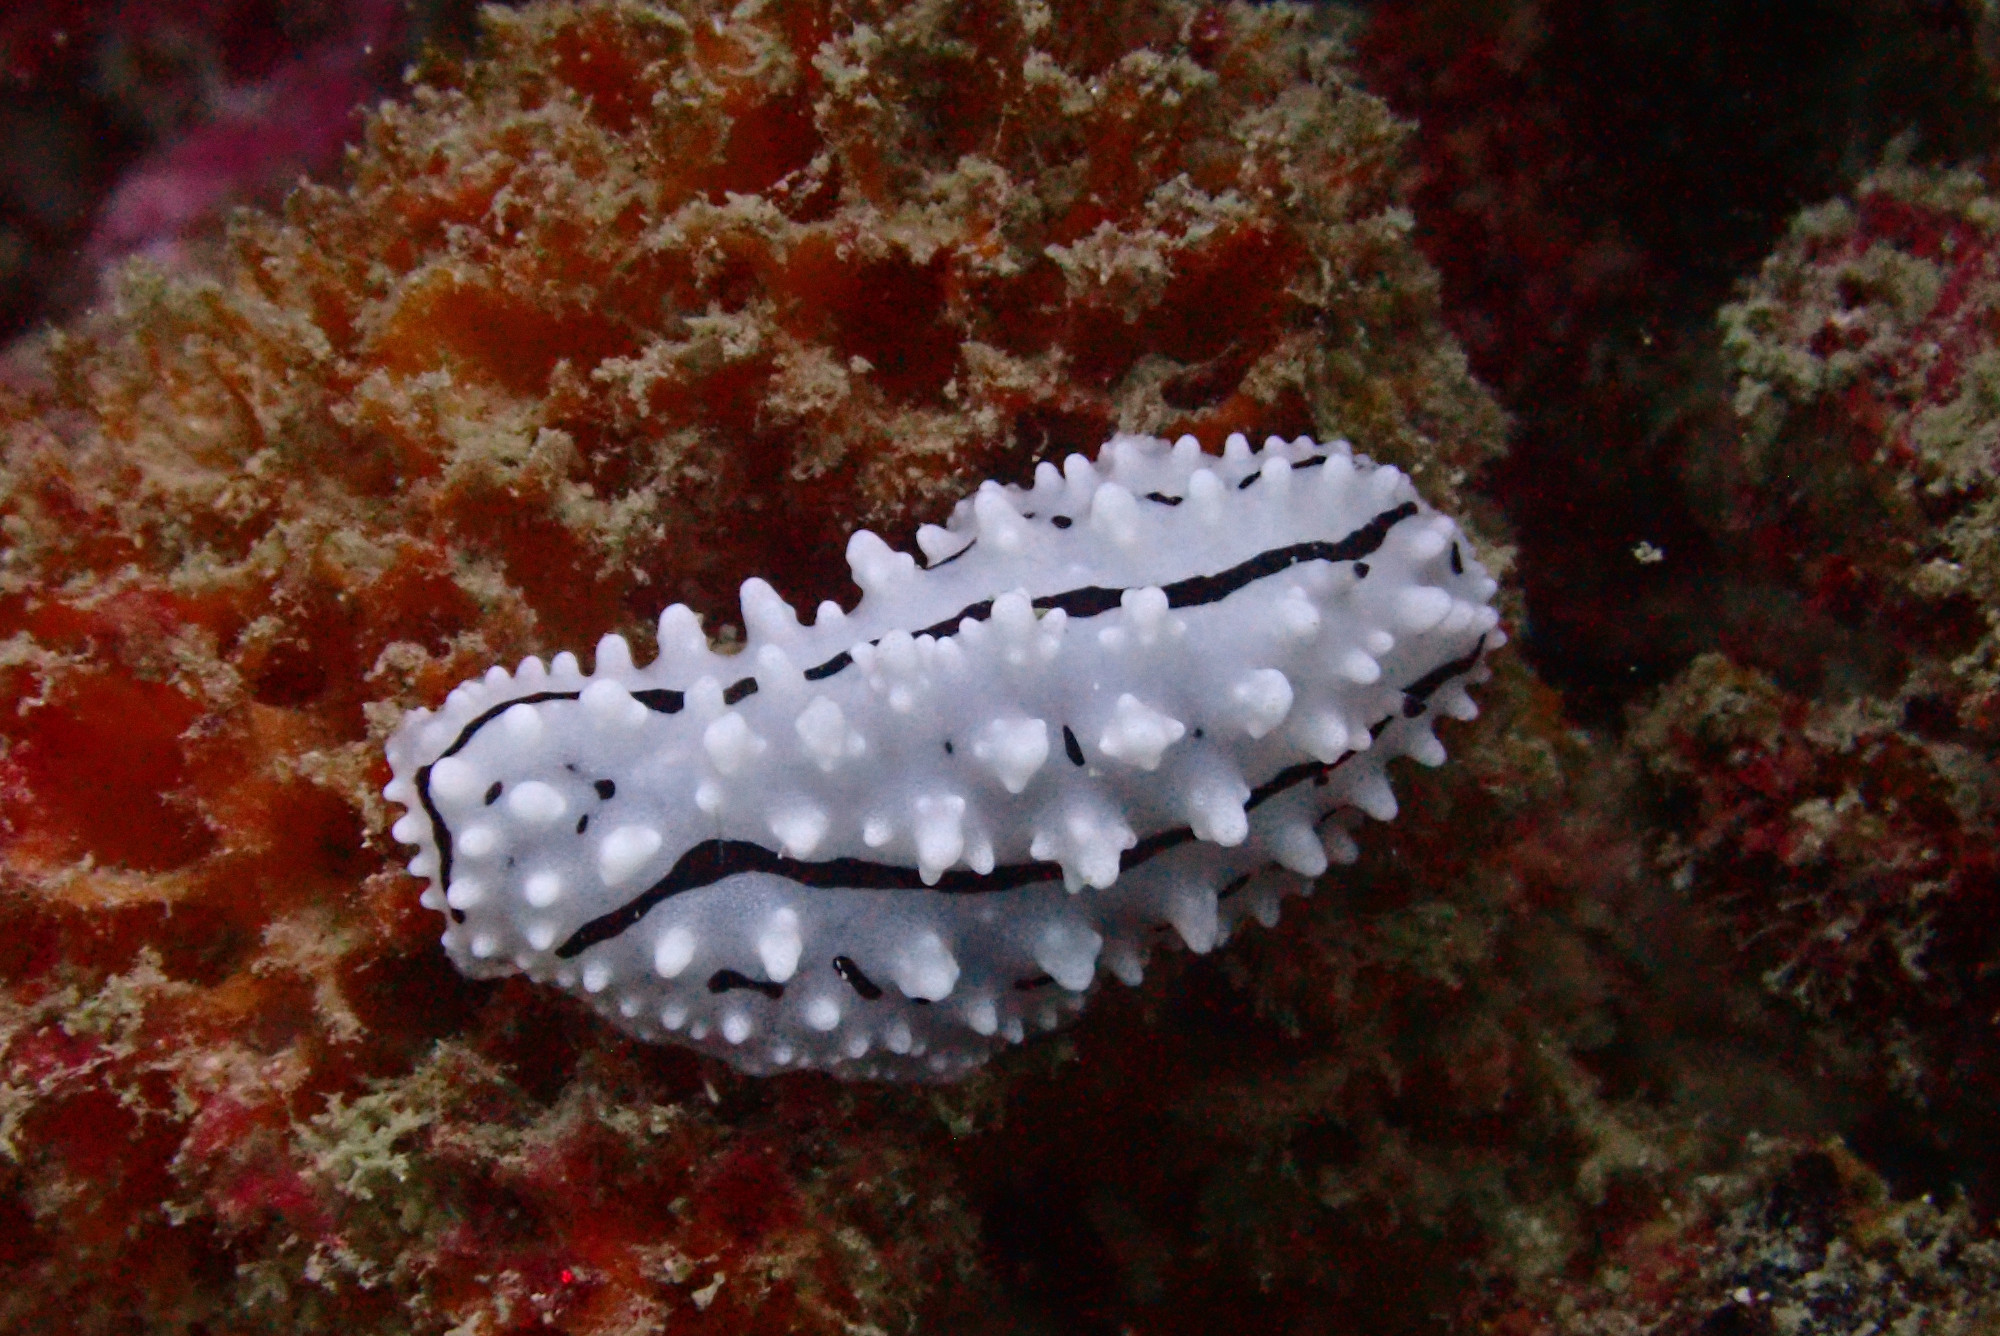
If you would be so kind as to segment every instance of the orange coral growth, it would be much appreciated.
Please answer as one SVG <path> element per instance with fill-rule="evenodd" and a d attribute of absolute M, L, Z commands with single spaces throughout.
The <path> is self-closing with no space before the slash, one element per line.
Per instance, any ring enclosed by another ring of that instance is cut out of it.
<path fill-rule="evenodd" d="M 114 304 L 41 348 L 43 383 L 0 397 L 0 823 L 0 1150 L 1 1322 L 99 1331 L 230 1326 L 625 1331 L 666 1320 L 733 1332 L 900 1328 L 950 1273 L 976 1294 L 970 1222 L 934 1124 L 892 1092 L 752 1092 L 685 1055 L 638 1052 L 535 989 L 463 982 L 442 958 L 384 831 L 379 741 L 399 713 L 499 659 L 639 632 L 672 599 L 726 617 L 741 578 L 763 573 L 799 600 L 848 596 L 842 544 L 860 523 L 902 539 L 985 475 L 1024 479 L 1035 461 L 1095 447 L 1112 430 L 1349 434 L 1458 510 L 1463 475 L 1498 448 L 1498 416 L 1444 340 L 1392 189 L 1401 125 L 1347 81 L 1325 17 L 1243 4 L 727 5 L 606 0 L 492 12 L 479 60 L 429 68 L 406 100 L 376 113 L 342 187 L 302 187 L 282 218 L 241 219 L 217 277 L 188 282 L 130 270 Z"/>

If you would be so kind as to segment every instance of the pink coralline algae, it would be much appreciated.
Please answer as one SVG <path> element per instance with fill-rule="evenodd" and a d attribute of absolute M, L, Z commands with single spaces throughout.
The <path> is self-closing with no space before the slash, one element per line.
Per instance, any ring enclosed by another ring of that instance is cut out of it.
<path fill-rule="evenodd" d="M 342 147 L 351 141 L 367 104 L 383 90 L 401 39 L 401 7 L 385 0 L 364 0 L 349 7 L 340 29 L 273 68 L 260 79 L 226 89 L 209 118 L 129 168 L 100 207 L 87 247 L 98 264 L 136 252 L 167 262 L 196 223 L 218 223 L 227 207 L 254 202 L 290 186 L 298 177 L 323 172 L 337 163 Z"/>
<path fill-rule="evenodd" d="M 452 40 L 467 0 L 421 0 L 411 7 L 382 0 L 344 0 L 324 6 L 286 6 L 271 0 L 202 0 L 166 5 L 140 0 L 24 0 L 0 14 L 0 118 L 9 146 L 8 173 L 0 195 L 0 342 L 72 314 L 95 297 L 103 266 L 136 251 L 165 266 L 201 266 L 211 259 L 232 208 L 276 205 L 301 178 L 334 174 L 368 107 L 396 88 L 402 67 L 431 42 Z"/>

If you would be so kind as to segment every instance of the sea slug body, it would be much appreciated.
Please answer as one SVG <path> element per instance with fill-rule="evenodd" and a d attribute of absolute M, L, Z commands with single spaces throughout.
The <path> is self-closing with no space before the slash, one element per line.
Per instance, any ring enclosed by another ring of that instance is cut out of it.
<path fill-rule="evenodd" d="M 639 1037 L 687 1043 L 754 1074 L 810 1067 L 854 1077 L 948 1079 L 1078 1012 L 1103 971 L 1136 985 L 1151 950 L 1173 939 L 1206 953 L 1248 915 L 1275 924 L 1280 898 L 1356 852 L 1339 811 L 1395 816 L 1384 766 L 1397 755 L 1440 764 L 1435 715 L 1471 719 L 1484 654 L 1502 644 L 1490 578 L 1453 522 L 1421 501 L 1405 475 L 1334 444 L 1230 437 L 1220 459 L 1194 441 L 1118 436 L 1098 456 L 1038 466 L 1031 488 L 985 483 L 942 525 L 918 531 L 922 561 L 860 530 L 846 551 L 862 599 L 851 612 L 824 602 L 809 626 L 761 579 L 743 585 L 744 650 L 719 655 L 684 605 L 661 614 L 656 660 L 639 668 L 621 637 L 605 636 L 587 675 L 572 653 L 493 670 L 451 692 L 440 711 L 412 710 L 388 742 L 397 838 L 418 848 L 409 871 L 430 881 L 422 903 L 446 915 L 445 950 L 469 976 L 522 973 L 575 994 Z"/>

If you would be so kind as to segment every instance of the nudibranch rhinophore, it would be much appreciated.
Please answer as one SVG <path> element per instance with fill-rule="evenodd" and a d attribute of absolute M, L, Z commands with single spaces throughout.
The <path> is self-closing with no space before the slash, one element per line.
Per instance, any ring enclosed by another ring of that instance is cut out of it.
<path fill-rule="evenodd" d="M 949 1079 L 1081 1010 L 1102 970 L 1136 985 L 1150 952 L 1175 938 L 1197 953 L 1217 947 L 1246 915 L 1275 924 L 1280 899 L 1356 853 L 1341 814 L 1394 817 L 1388 760 L 1443 761 L 1433 717 L 1473 718 L 1483 656 L 1503 643 L 1490 578 L 1453 521 L 1422 502 L 1405 474 L 1333 444 L 1271 438 L 1256 452 L 1237 434 L 1218 459 L 1194 441 L 1117 436 L 1092 460 L 1039 465 L 1029 489 L 986 482 L 944 524 L 917 532 L 923 562 L 863 529 L 846 552 L 862 597 L 852 612 L 826 601 L 808 627 L 764 580 L 742 585 L 743 651 L 717 654 L 685 605 L 660 615 L 657 658 L 640 668 L 618 635 L 600 640 L 590 674 L 570 652 L 490 672 L 451 691 L 440 711 L 412 710 L 388 742 L 396 838 L 419 849 L 408 869 L 429 881 L 421 903 L 447 916 L 443 947 L 468 976 L 523 974 L 573 993 L 640 1038 L 684 1042 L 753 1074 L 816 1068 L 847 1077 Z"/>

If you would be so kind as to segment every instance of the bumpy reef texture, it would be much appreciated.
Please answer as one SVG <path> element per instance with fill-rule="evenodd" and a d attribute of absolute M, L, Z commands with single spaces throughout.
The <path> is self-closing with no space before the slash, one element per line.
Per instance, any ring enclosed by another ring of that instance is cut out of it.
<path fill-rule="evenodd" d="M 1543 0 L 1471 6 L 1493 40 L 1461 41 L 1462 2 L 1377 5 L 1369 68 L 1439 117 L 1422 142 L 1350 82 L 1328 12 L 1242 6 L 687 4 L 494 13 L 476 63 L 438 63 L 371 121 L 346 185 L 301 191 L 282 218 L 240 221 L 212 282 L 127 273 L 116 305 L 42 343 L 36 383 L 6 392 L 0 503 L 0 1328 L 28 1330 L 444 1332 L 1577 1332 L 1976 1331 L 1996 1320 L 1992 934 L 1994 583 L 1994 207 L 1979 176 L 1902 169 L 1807 217 L 1707 343 L 1721 368 L 1592 379 L 1635 353 L 1633 254 L 1562 215 L 1601 121 L 1566 114 Z M 1498 496 L 1564 594 L 1559 633 L 1510 647 L 1443 769 L 1397 776 L 1404 811 L 1281 923 L 1205 959 L 1157 955 L 1140 990 L 1110 984 L 1085 1023 L 946 1089 L 747 1079 L 685 1051 L 632 1044 L 544 989 L 458 977 L 386 834 L 379 741 L 399 711 L 500 660 L 636 635 L 675 598 L 722 621 L 743 575 L 765 573 L 795 602 L 846 598 L 840 540 L 859 523 L 901 542 L 974 481 L 1095 444 L 1111 430 L 1347 434 L 1499 543 Z M 1632 426 L 1565 456 L 1543 395 L 1569 382 L 1581 422 L 1624 423 L 1644 381 L 1687 423 L 1670 453 Z M 1626 726 L 1576 727 L 1575 700 L 1632 700 L 1622 665 L 1669 626 L 1673 647 L 1645 665 L 1668 682 Z M 1497 465 L 1501 420 L 1440 324 L 1448 313 L 1526 419 L 1532 467 Z M 1610 691 L 1538 682 L 1530 656 L 1621 668 Z M 1446 313 L 1401 206 L 1417 163 L 1416 226 L 1456 278 Z M 1726 590 L 1674 573 L 1701 546 L 1732 553 Z M 1644 536 L 1666 537 L 1665 563 L 1621 563 Z"/>
<path fill-rule="evenodd" d="M 1754 282 L 1722 314 L 1723 349 L 1735 371 L 1736 437 L 1692 462 L 1691 493 L 1705 502 L 1715 527 L 1752 548 L 1795 601 L 1765 611 L 1780 620 L 1798 606 L 1841 631 L 1804 677 L 1786 655 L 1698 658 L 1632 732 L 1636 752 L 1661 780 L 1662 858 L 1702 911 L 1729 925 L 1767 985 L 1820 1024 L 1828 1066 L 1881 1099 L 1868 1137 L 1881 1153 L 1947 1163 L 1986 1209 L 2000 1201 L 2000 1181 L 1987 1149 L 2000 1133 L 2000 978 L 2000 777 L 1992 765 L 2000 739 L 2000 193 L 1977 173 L 1894 167 L 1870 176 L 1851 196 L 1804 211 Z"/>
<path fill-rule="evenodd" d="M 976 479 L 1097 445 L 1112 429 L 1345 433 L 1410 470 L 1440 506 L 1463 511 L 1463 476 L 1497 449 L 1499 418 L 1443 335 L 1391 183 L 1403 126 L 1346 82 L 1324 20 L 1290 8 L 1007 4 L 834 9 L 801 2 L 742 10 L 607 3 L 493 15 L 480 61 L 438 68 L 370 123 L 347 186 L 300 190 L 282 218 L 243 221 L 213 282 L 128 274 L 114 307 L 46 342 L 44 382 L 7 398 L 0 682 L 4 687 L 4 1206 L 7 1323 L 212 1330 L 227 1319 L 300 1328 L 640 1330 L 663 1314 L 729 1331 L 900 1327 L 923 1302 L 981 1307 L 980 1206 L 926 1096 L 802 1082 L 747 1087 L 683 1054 L 633 1048 L 532 989 L 468 987 L 443 961 L 382 826 L 380 739 L 398 712 L 494 661 L 643 630 L 670 598 L 723 614 L 750 572 L 806 603 L 845 590 L 841 539 L 863 522 L 902 540 Z"/>

